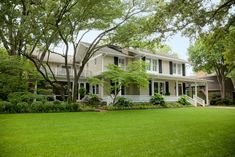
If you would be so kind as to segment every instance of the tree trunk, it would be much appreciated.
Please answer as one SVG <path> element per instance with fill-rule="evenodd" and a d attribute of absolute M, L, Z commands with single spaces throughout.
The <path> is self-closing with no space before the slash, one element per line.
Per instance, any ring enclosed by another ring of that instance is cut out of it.
<path fill-rule="evenodd" d="M 74 86 L 73 90 L 72 94 L 73 92 L 73 96 L 72 101 L 75 102 L 77 98 L 76 97 L 78 94 L 79 89 L 78 85 L 78 81 L 84 69 L 84 66 L 86 65 L 82 65 L 79 69 L 78 73 L 76 72 L 74 72 L 74 85 L 72 86 Z M 75 71 L 77 71 L 76 69 Z"/>

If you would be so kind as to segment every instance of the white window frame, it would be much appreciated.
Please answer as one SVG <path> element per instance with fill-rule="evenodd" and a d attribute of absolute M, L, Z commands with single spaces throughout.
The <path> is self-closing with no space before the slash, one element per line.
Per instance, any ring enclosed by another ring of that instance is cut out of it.
<path fill-rule="evenodd" d="M 159 63 L 157 59 L 152 59 L 152 71 L 157 72 L 158 72 L 158 69 Z"/>
<path fill-rule="evenodd" d="M 148 64 L 146 70 L 150 72 L 157 73 L 159 72 L 159 63 L 158 59 L 156 59 L 146 58 L 145 62 Z"/>
<path fill-rule="evenodd" d="M 172 66 L 173 75 L 180 75 L 178 76 L 182 75 L 182 64 L 180 63 L 173 63 Z M 174 64 L 175 66 L 175 72 L 174 69 Z M 179 72 L 179 70 L 180 70 L 180 71 Z"/>
<path fill-rule="evenodd" d="M 152 71 L 152 59 L 148 58 L 146 58 L 147 68 L 146 66 L 147 71 Z"/>

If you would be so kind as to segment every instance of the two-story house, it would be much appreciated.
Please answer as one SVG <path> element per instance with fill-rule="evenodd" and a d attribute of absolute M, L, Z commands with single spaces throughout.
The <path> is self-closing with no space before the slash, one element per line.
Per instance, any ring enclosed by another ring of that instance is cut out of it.
<path fill-rule="evenodd" d="M 204 84 L 207 88 L 207 81 L 202 79 L 194 78 L 190 76 L 186 76 L 186 67 L 187 61 L 173 57 L 168 55 L 160 54 L 156 54 L 146 51 L 135 49 L 123 49 L 113 46 L 100 49 L 88 62 L 84 71 L 89 71 L 90 76 L 97 76 L 106 70 L 106 66 L 109 64 L 114 64 L 124 69 L 126 68 L 128 64 L 136 60 L 142 60 L 146 62 L 148 66 L 146 70 L 149 75 L 149 83 L 148 88 L 139 88 L 135 85 L 130 85 L 129 87 L 125 87 L 121 90 L 120 95 L 129 99 L 135 102 L 145 102 L 149 101 L 151 96 L 155 93 L 159 93 L 164 95 L 166 101 L 177 101 L 181 95 L 188 95 L 191 100 L 192 104 L 199 103 L 203 104 L 208 104 L 208 96 L 204 102 L 197 95 L 197 84 Z M 80 83 L 83 88 L 86 83 L 86 90 L 90 92 L 98 95 L 107 102 L 111 102 L 110 93 L 105 92 L 105 87 L 99 85 L 90 87 L 88 83 L 81 81 Z M 78 53 L 77 59 L 82 58 L 81 54 L 83 54 L 90 45 L 87 43 L 81 43 L 78 49 Z"/>
<path fill-rule="evenodd" d="M 206 88 L 206 100 L 203 100 L 197 96 L 197 84 L 203 84 L 207 87 L 207 80 L 195 78 L 190 76 L 186 76 L 186 67 L 187 61 L 167 55 L 163 54 L 155 54 L 145 50 L 131 49 L 122 49 L 118 47 L 114 46 L 108 46 L 110 47 L 105 47 L 96 52 L 92 58 L 88 61 L 82 74 L 79 81 L 79 88 L 84 88 L 86 91 L 86 93 L 91 93 L 96 94 L 104 100 L 104 101 L 111 102 L 110 92 L 108 94 L 103 85 L 98 85 L 92 86 L 88 83 L 87 78 L 100 75 L 101 73 L 105 71 L 108 64 L 113 64 L 117 65 L 122 68 L 125 69 L 128 64 L 136 60 L 142 60 L 146 62 L 148 66 L 146 70 L 149 75 L 149 83 L 148 88 L 140 88 L 134 85 L 132 85 L 125 87 L 121 90 L 120 95 L 129 99 L 135 102 L 146 102 L 150 100 L 151 96 L 155 93 L 159 93 L 164 95 L 166 101 L 177 101 L 181 95 L 188 95 L 189 101 L 193 104 L 198 104 L 198 103 L 202 105 L 209 104 L 208 97 L 208 92 Z M 49 59 L 49 63 L 54 74 L 57 79 L 62 83 L 67 83 L 66 74 L 64 64 L 64 58 L 59 55 L 55 54 L 50 54 Z M 89 46 L 89 43 L 82 43 L 78 47 L 77 51 L 76 62 L 80 62 Z M 71 77 L 71 84 L 73 84 L 73 79 L 72 56 L 69 56 L 68 63 L 70 65 Z M 77 96 L 79 101 L 85 96 L 80 94 Z M 55 96 L 59 97 L 59 92 L 55 92 Z"/>

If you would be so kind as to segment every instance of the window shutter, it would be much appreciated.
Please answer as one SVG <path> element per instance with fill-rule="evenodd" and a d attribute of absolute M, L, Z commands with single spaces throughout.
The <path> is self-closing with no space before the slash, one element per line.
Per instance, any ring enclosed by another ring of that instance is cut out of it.
<path fill-rule="evenodd" d="M 162 60 L 159 59 L 158 62 L 159 60 L 159 73 L 162 73 Z"/>
<path fill-rule="evenodd" d="M 142 57 L 142 61 L 145 61 L 146 59 L 146 57 Z"/>
<path fill-rule="evenodd" d="M 166 95 L 170 95 L 169 90 L 169 82 L 165 82 L 166 94 Z"/>
<path fill-rule="evenodd" d="M 185 68 L 185 64 L 182 64 L 182 75 L 185 76 L 186 74 Z"/>
<path fill-rule="evenodd" d="M 151 97 L 152 93 L 152 82 L 153 81 L 149 80 L 149 94 Z"/>
<path fill-rule="evenodd" d="M 88 83 L 86 83 L 86 93 L 87 95 L 90 91 L 90 84 Z"/>
<path fill-rule="evenodd" d="M 123 86 L 121 86 L 121 95 L 125 95 L 125 87 Z"/>
<path fill-rule="evenodd" d="M 114 64 L 118 66 L 118 57 L 114 57 Z"/>
<path fill-rule="evenodd" d="M 169 69 L 171 76 L 173 73 L 173 65 L 171 61 L 169 63 Z"/>
<path fill-rule="evenodd" d="M 183 93 L 185 96 L 186 92 L 186 85 L 187 84 L 183 83 Z"/>

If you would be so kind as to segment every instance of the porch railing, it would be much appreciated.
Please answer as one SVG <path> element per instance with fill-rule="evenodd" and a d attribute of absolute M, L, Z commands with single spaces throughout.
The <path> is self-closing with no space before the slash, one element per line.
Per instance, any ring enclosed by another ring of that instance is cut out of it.
<path fill-rule="evenodd" d="M 195 95 L 193 95 L 194 102 L 195 100 L 196 102 L 196 106 L 197 104 L 197 103 L 203 106 L 205 106 L 205 100 L 201 99 L 203 98 L 198 97 Z"/>
<path fill-rule="evenodd" d="M 187 99 L 187 103 L 188 102 L 192 105 L 196 106 L 195 101 L 194 99 L 186 95 Z"/>
<path fill-rule="evenodd" d="M 133 102 L 149 102 L 151 97 L 152 96 L 146 95 L 121 95 L 121 96 L 126 98 L 132 101 Z M 165 101 L 168 102 L 176 102 L 178 99 L 178 97 L 176 96 L 164 96 Z M 109 105 L 112 101 L 112 98 L 110 96 L 107 96 L 103 97 L 103 100 L 107 102 Z"/>

